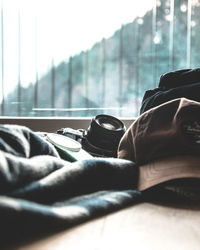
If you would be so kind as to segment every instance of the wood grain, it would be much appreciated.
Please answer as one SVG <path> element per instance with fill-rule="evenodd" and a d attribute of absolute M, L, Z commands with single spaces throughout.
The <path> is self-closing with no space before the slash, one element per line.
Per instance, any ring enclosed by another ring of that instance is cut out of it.
<path fill-rule="evenodd" d="M 173 207 L 148 203 L 141 204 L 138 204 L 103 217 L 93 220 L 68 230 L 63 231 L 39 240 L 36 240 L 32 242 L 16 248 L 17 249 L 25 250 L 68 249 L 73 250 L 77 249 L 92 250 L 100 250 L 123 249 L 127 250 L 131 249 L 142 250 L 146 249 L 151 250 L 166 250 L 186 250 L 190 249 L 195 250 L 200 250 L 200 207 L 194 208 Z"/>

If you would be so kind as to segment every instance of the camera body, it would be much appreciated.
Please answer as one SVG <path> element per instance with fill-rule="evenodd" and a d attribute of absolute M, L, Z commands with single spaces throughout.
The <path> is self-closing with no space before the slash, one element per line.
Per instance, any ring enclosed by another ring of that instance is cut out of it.
<path fill-rule="evenodd" d="M 62 128 L 57 131 L 58 134 L 61 134 L 71 138 L 79 142 L 82 146 L 82 148 L 93 156 L 98 157 L 117 157 L 117 151 L 120 140 L 126 130 L 125 126 L 122 121 L 113 116 L 102 114 L 103 115 L 98 115 L 93 118 L 92 119 L 90 124 L 88 130 L 81 129 L 75 130 L 71 128 Z"/>

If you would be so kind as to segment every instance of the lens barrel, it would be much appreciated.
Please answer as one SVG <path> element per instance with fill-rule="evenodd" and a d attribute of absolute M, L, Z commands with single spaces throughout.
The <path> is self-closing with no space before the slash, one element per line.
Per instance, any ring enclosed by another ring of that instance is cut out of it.
<path fill-rule="evenodd" d="M 86 143 L 89 144 L 84 146 L 90 146 L 90 150 L 93 145 L 93 151 L 98 151 L 101 155 L 103 150 L 105 157 L 106 155 L 106 151 L 108 151 L 107 157 L 108 156 L 112 156 L 111 154 L 116 157 L 116 153 L 118 146 L 119 142 L 126 130 L 125 126 L 122 121 L 121 121 L 115 117 L 108 115 L 107 115 L 101 114 L 103 115 L 98 115 L 92 119 L 90 125 L 88 129 L 86 139 Z"/>

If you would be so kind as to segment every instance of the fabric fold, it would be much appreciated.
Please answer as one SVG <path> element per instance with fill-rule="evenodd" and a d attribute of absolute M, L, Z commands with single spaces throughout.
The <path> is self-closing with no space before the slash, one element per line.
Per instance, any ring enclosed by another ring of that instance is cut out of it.
<path fill-rule="evenodd" d="M 1 125 L 0 128 L 1 135 L 0 150 L 0 223 L 0 243 L 5 244 L 15 240 L 23 240 L 24 238 L 35 237 L 63 228 L 65 229 L 69 227 L 99 216 L 119 209 L 136 202 L 141 197 L 141 193 L 135 189 L 138 177 L 136 164 L 130 161 L 113 158 L 95 158 L 87 160 L 78 161 L 73 163 L 63 160 L 59 157 L 53 146 L 41 138 L 35 133 L 27 128 L 19 126 Z"/>

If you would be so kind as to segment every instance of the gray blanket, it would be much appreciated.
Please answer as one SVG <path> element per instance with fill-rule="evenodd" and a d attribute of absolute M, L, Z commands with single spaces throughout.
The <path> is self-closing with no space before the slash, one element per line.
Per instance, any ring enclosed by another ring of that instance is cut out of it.
<path fill-rule="evenodd" d="M 57 230 L 70 227 L 74 225 L 121 208 L 139 201 L 141 196 L 136 189 L 138 171 L 134 162 L 111 158 L 97 158 L 79 161 L 72 163 L 60 159 L 54 147 L 28 128 L 15 125 L 0 125 L 0 236 L 0 244 L 13 241 L 48 233 Z"/>

